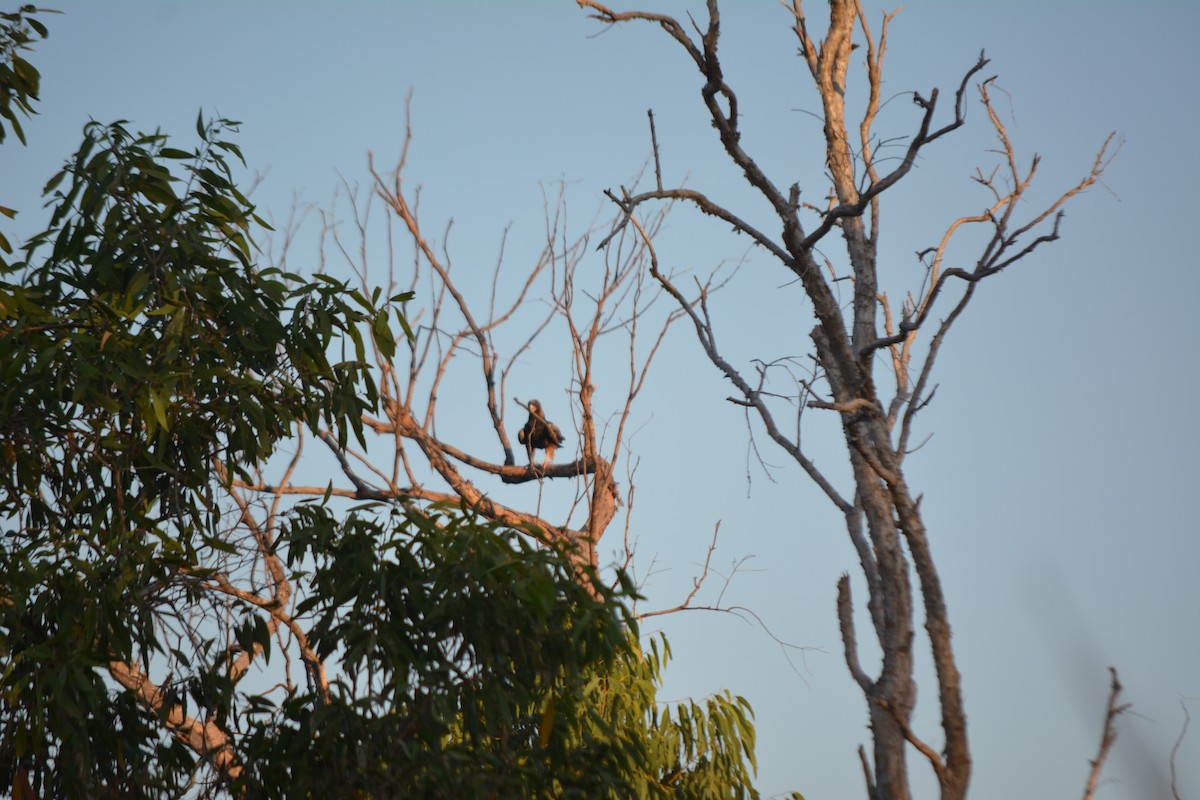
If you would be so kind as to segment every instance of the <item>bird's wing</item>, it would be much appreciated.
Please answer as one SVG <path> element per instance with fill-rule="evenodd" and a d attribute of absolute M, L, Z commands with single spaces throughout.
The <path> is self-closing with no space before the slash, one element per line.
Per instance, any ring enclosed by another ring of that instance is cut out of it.
<path fill-rule="evenodd" d="M 547 424 L 551 438 L 558 446 L 565 442 L 565 438 L 558 426 L 547 421 Z"/>

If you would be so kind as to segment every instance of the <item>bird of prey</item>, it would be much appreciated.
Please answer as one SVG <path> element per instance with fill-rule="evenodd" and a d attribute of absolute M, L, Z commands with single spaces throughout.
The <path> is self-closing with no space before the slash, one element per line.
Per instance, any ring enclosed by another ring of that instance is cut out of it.
<path fill-rule="evenodd" d="M 531 400 L 528 405 L 529 417 L 525 425 L 518 433 L 518 441 L 525 446 L 529 457 L 530 464 L 533 464 L 533 450 L 540 449 L 545 450 L 545 457 L 542 464 L 543 470 L 553 458 L 556 449 L 564 443 L 565 439 L 559 427 L 546 419 L 540 402 L 536 400 Z"/>

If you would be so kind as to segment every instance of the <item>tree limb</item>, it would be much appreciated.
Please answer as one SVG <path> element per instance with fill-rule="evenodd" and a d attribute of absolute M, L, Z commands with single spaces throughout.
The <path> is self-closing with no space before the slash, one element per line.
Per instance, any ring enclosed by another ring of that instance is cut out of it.
<path fill-rule="evenodd" d="M 152 682 L 146 674 L 127 662 L 114 660 L 108 663 L 108 671 L 115 681 L 133 693 L 140 704 L 161 717 L 177 738 L 183 742 L 205 761 L 210 762 L 223 782 L 228 783 L 240 777 L 243 769 L 233 749 L 229 735 L 213 721 L 202 722 L 186 714 L 182 705 L 169 700 L 169 693 Z"/>

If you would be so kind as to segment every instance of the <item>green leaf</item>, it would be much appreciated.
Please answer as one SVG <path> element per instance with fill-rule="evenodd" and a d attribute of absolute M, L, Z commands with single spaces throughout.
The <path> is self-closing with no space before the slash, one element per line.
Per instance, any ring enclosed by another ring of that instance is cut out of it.
<path fill-rule="evenodd" d="M 13 55 L 11 61 L 12 67 L 15 72 L 28 87 L 27 92 L 36 97 L 38 84 L 40 79 L 40 73 L 33 65 L 18 56 Z"/>
<path fill-rule="evenodd" d="M 374 318 L 372 325 L 374 340 L 384 358 L 390 361 L 395 354 L 396 344 L 395 338 L 389 327 L 386 311 L 380 311 Z"/>
<path fill-rule="evenodd" d="M 172 205 L 177 199 L 169 184 L 165 182 L 154 181 L 144 184 L 141 189 L 142 195 L 152 202 L 164 205 Z"/>
<path fill-rule="evenodd" d="M 415 341 L 415 334 L 410 325 L 405 315 L 400 309 L 396 309 L 396 318 L 406 337 L 410 342 Z"/>
<path fill-rule="evenodd" d="M 43 189 L 43 195 L 48 195 L 59 185 L 68 172 L 65 170 L 61 170 L 52 177 L 45 185 Z"/>
<path fill-rule="evenodd" d="M 0 107 L 0 112 L 9 119 L 12 128 L 23 145 L 27 145 L 23 129 L 18 119 L 13 115 L 4 107 Z"/>
<path fill-rule="evenodd" d="M 215 536 L 204 536 L 202 539 L 205 545 L 217 551 L 229 554 L 237 554 L 238 550 L 235 546 Z"/>

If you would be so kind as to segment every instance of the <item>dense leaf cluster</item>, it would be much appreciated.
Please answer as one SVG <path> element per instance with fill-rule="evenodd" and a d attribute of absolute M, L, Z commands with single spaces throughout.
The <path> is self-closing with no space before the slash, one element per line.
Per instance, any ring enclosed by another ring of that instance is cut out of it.
<path fill-rule="evenodd" d="M 4 141 L 7 135 L 5 123 L 12 129 L 23 144 L 26 140 L 19 116 L 29 116 L 34 113 L 33 102 L 39 98 L 40 84 L 40 72 L 21 55 L 30 49 L 35 41 L 48 35 L 47 27 L 34 15 L 52 12 L 28 4 L 20 7 L 16 12 L 0 12 L 0 119 L 0 144 Z"/>
<path fill-rule="evenodd" d="M 280 709 L 263 704 L 263 716 L 254 724 L 253 751 L 271 755 L 258 760 L 246 779 L 255 796 L 686 798 L 752 797 L 754 734 L 746 701 L 724 695 L 667 708 L 655 702 L 665 654 L 654 639 L 649 653 L 641 650 L 633 621 L 625 617 L 619 596 L 600 586 L 590 591 L 574 579 L 570 559 L 513 532 L 484 525 L 467 515 L 410 509 L 389 512 L 389 524 L 355 513 L 336 522 L 315 508 L 299 514 L 287 536 L 293 561 L 314 563 L 313 594 L 300 605 L 314 614 L 313 639 L 320 654 L 338 656 L 341 675 L 327 704 L 302 695 Z"/>
<path fill-rule="evenodd" d="M 146 661 L 159 644 L 154 615 L 185 573 L 196 579 L 209 552 L 229 552 L 214 486 L 268 457 L 297 424 L 352 429 L 374 395 L 361 357 L 335 363 L 328 355 L 333 338 L 362 347 L 356 325 L 369 317 L 340 285 L 308 282 L 252 266 L 253 208 L 235 187 L 226 154 L 239 155 L 235 146 L 218 138 L 231 122 L 199 123 L 200 145 L 190 153 L 168 147 L 165 135 L 134 135 L 121 123 L 87 126 L 79 153 L 46 185 L 53 209 L 48 229 L 27 241 L 19 259 L 3 264 L 0 301 L 0 511 L 6 530 L 0 551 L 2 646 L 11 656 L 2 685 L 22 723 L 11 742 L 18 756 L 34 743 L 70 735 L 102 707 L 109 693 L 94 671 L 111 659 Z M 83 768 L 129 754 L 92 753 L 90 747 L 107 747 L 112 738 L 99 735 L 82 740 L 75 752 Z M 115 723 L 98 719 L 100 731 Z"/>

